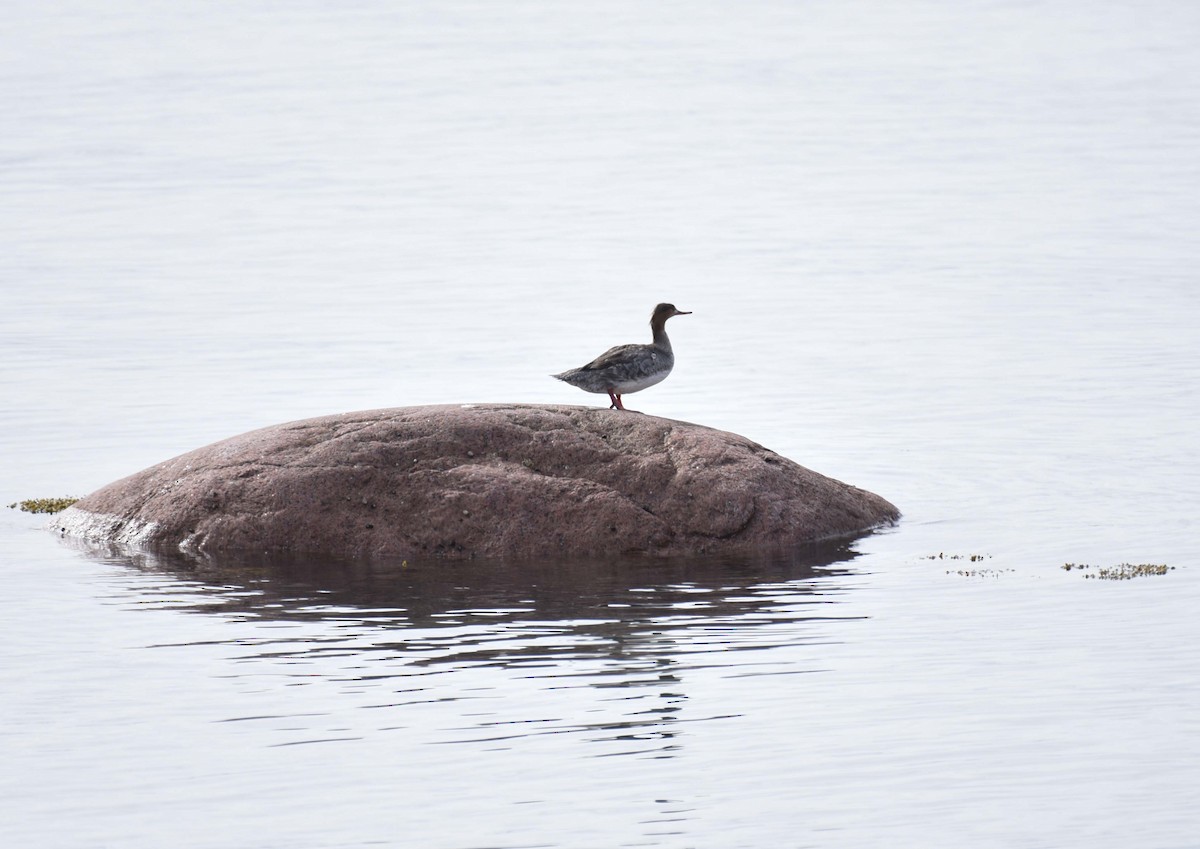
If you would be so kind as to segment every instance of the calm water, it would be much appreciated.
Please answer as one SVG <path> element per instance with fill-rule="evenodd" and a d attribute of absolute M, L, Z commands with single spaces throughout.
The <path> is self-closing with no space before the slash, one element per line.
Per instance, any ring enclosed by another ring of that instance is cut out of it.
<path fill-rule="evenodd" d="M 1200 7 L 1181 2 L 544 3 L 328 4 L 7 3 L 0 41 L 0 501 L 83 493 L 165 458 L 261 425 L 340 411 L 454 401 L 596 402 L 545 376 L 644 335 L 652 304 L 666 299 L 695 312 L 670 324 L 679 364 L 668 382 L 628 399 L 630 408 L 740 432 L 810 467 L 885 495 L 906 513 L 898 529 L 786 560 L 493 564 L 224 563 L 207 571 L 133 552 L 80 550 L 41 530 L 41 518 L 0 508 L 0 842 L 28 847 L 877 847 L 1200 847 L 1194 788 L 1200 783 L 1200 556 L 1200 331 Z M 1121 562 L 1167 564 L 1168 574 L 1115 582 L 1088 577 Z"/>

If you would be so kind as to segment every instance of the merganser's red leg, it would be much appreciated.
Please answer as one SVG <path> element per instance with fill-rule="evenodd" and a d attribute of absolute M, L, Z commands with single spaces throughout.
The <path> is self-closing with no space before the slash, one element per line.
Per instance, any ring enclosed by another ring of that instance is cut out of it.
<path fill-rule="evenodd" d="M 610 409 L 624 410 L 620 395 L 611 390 L 608 390 L 608 394 L 612 403 Z"/>

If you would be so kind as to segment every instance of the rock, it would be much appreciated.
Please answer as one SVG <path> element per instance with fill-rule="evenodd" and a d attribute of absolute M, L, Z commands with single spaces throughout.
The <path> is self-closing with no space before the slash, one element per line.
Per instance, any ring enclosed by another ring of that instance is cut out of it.
<path fill-rule="evenodd" d="M 743 437 L 697 425 L 634 413 L 582 407 L 481 404 L 400 408 L 333 415 L 264 428 L 184 454 L 102 488 L 55 516 L 50 526 L 77 538 L 210 554 L 243 552 L 306 553 L 353 557 L 525 557 L 754 552 L 861 534 L 900 517 L 896 507 L 878 496 L 810 471 Z"/>

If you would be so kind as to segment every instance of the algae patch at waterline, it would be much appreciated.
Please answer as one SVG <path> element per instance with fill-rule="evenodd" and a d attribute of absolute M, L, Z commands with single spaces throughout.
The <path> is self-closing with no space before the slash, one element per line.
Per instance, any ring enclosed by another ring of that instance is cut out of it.
<path fill-rule="evenodd" d="M 27 499 L 7 505 L 11 509 L 18 509 L 24 512 L 39 514 L 52 514 L 60 512 L 75 503 L 79 499 L 74 497 L 60 497 L 58 498 L 47 498 Z"/>

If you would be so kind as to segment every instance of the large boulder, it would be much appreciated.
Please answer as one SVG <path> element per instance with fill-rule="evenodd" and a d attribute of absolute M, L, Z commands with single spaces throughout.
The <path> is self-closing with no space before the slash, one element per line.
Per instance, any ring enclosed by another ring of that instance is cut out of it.
<path fill-rule="evenodd" d="M 665 555 L 779 550 L 825 539 L 857 535 L 898 518 L 898 509 L 881 497 L 810 471 L 743 437 L 697 425 L 635 413 L 569 406 L 469 404 L 389 409 L 333 415 L 264 428 L 184 454 L 102 488 L 54 517 L 51 528 L 88 540 L 174 548 L 197 553 L 308 553 L 355 557 L 489 556 L 534 557 L 643 553 Z"/>

